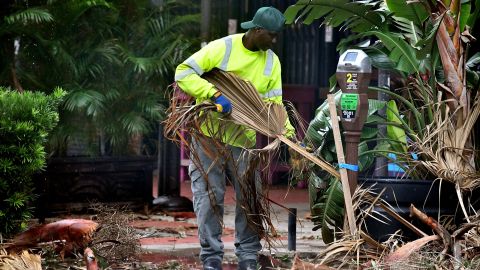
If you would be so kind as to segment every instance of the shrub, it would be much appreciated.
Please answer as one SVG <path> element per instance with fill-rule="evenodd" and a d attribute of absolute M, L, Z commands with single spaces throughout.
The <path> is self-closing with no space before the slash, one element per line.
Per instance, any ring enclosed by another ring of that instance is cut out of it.
<path fill-rule="evenodd" d="M 31 218 L 31 203 L 34 199 L 32 175 L 45 166 L 46 154 L 44 147 L 49 133 L 56 125 L 59 119 L 57 108 L 65 93 L 62 89 L 57 88 L 51 95 L 46 95 L 40 92 L 19 92 L 0 87 L 0 215 L 0 234 L 8 236 L 26 227 L 26 221 Z"/>

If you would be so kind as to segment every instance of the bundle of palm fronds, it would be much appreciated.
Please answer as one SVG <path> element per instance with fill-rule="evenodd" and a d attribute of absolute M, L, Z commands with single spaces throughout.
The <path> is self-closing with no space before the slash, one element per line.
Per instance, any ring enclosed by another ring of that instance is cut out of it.
<path fill-rule="evenodd" d="M 39 255 L 33 254 L 25 250 L 18 254 L 13 253 L 9 255 L 4 249 L 0 249 L 0 269 L 5 270 L 42 270 L 41 263 L 41 259 Z"/>
<path fill-rule="evenodd" d="M 170 139 L 183 144 L 188 148 L 193 148 L 191 143 L 192 139 L 204 149 L 207 149 L 207 155 L 214 161 L 222 161 L 231 160 L 227 146 L 222 143 L 228 128 L 230 134 L 229 141 L 235 141 L 238 136 L 244 133 L 246 128 L 250 128 L 263 135 L 271 138 L 268 145 L 261 149 L 245 149 L 245 155 L 249 155 L 249 165 L 245 173 L 239 176 L 242 192 L 246 199 L 242 206 L 248 216 L 249 220 L 261 237 L 269 239 L 268 235 L 276 233 L 270 218 L 270 201 L 268 197 L 268 188 L 265 181 L 261 181 L 262 188 L 257 187 L 258 181 L 253 180 L 260 170 L 265 172 L 273 158 L 278 154 L 281 142 L 285 143 L 290 147 L 328 172 L 338 177 L 338 172 L 329 164 L 318 159 L 299 145 L 284 136 L 286 122 L 290 112 L 294 122 L 302 125 L 297 126 L 297 134 L 299 129 L 305 130 L 304 122 L 295 110 L 292 105 L 288 106 L 290 110 L 288 114 L 283 104 L 269 103 L 264 102 L 252 84 L 232 74 L 218 70 L 214 70 L 204 74 L 203 78 L 211 83 L 225 96 L 232 102 L 232 113 L 226 116 L 216 113 L 214 104 L 207 101 L 202 103 L 194 104 L 192 99 L 183 94 L 179 88 L 174 89 L 173 97 L 168 112 L 168 118 L 165 122 L 165 136 Z M 199 167 L 204 179 L 208 182 L 207 173 L 203 170 L 195 151 L 191 151 L 190 160 Z M 201 129 L 206 129 L 212 138 L 206 138 Z M 218 127 L 210 123 L 214 121 L 220 123 Z"/>

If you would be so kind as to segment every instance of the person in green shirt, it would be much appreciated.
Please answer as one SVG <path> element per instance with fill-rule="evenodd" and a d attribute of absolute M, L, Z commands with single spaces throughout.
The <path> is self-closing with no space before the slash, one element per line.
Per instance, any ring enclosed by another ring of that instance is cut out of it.
<path fill-rule="evenodd" d="M 258 9 L 252 20 L 241 24 L 242 29 L 249 29 L 246 33 L 231 35 L 211 42 L 188 58 L 176 68 L 175 80 L 180 88 L 200 102 L 210 99 L 217 105 L 218 118 L 211 121 L 221 121 L 222 114 L 228 114 L 234 109 L 229 100 L 210 83 L 201 77 L 204 73 L 216 68 L 232 73 L 245 80 L 251 82 L 265 102 L 282 104 L 281 66 L 278 57 L 271 49 L 276 41 L 278 32 L 282 30 L 285 20 L 283 14 L 278 10 L 272 7 L 263 7 Z M 194 208 L 197 218 L 199 239 L 201 246 L 200 259 L 202 260 L 204 269 L 221 269 L 224 252 L 221 238 L 223 221 L 223 207 L 227 176 L 232 182 L 235 190 L 236 200 L 235 237 L 235 250 L 239 263 L 239 269 L 257 269 L 257 254 L 261 249 L 259 236 L 248 224 L 247 216 L 241 207 L 242 193 L 238 181 L 245 171 L 248 164 L 248 156 L 243 154 L 243 150 L 254 147 L 256 134 L 254 130 L 230 123 L 231 127 L 225 128 L 222 137 L 222 141 L 228 149 L 230 158 L 219 160 L 211 155 L 217 150 L 213 146 L 205 149 L 205 144 L 193 141 L 191 148 L 199 159 L 202 167 L 200 171 L 194 163 L 190 165 L 189 170 L 193 194 Z M 206 138 L 214 136 L 211 127 L 219 124 L 219 122 L 202 126 L 202 131 Z M 285 125 L 286 137 L 294 136 L 295 131 L 288 119 Z M 206 172 L 208 179 L 204 179 L 204 175 L 201 171 Z M 238 132 L 238 128 L 242 128 L 242 132 Z M 213 192 L 214 200 L 210 199 Z"/>

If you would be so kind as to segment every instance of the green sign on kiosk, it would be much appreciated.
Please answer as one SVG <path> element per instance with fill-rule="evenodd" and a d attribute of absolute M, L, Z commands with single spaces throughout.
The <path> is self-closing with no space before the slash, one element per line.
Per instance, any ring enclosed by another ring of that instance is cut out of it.
<path fill-rule="evenodd" d="M 355 117 L 358 105 L 359 98 L 359 94 L 350 94 L 346 93 L 348 94 L 342 94 L 341 97 L 340 108 L 341 106 L 341 117 L 346 121 L 348 121 Z"/>

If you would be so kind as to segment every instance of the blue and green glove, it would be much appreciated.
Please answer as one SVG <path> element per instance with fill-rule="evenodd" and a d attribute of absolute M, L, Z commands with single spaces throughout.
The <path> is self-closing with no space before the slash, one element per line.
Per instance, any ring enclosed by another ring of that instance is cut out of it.
<path fill-rule="evenodd" d="M 229 114 L 232 110 L 232 106 L 230 100 L 223 95 L 222 94 L 220 91 L 217 91 L 211 99 L 212 99 L 217 108 L 217 111 L 225 114 Z"/>

